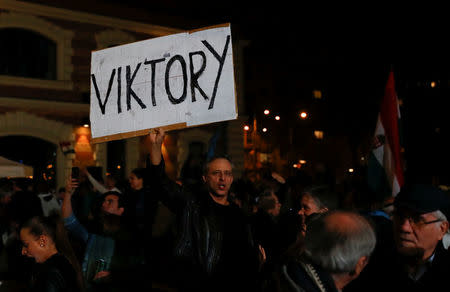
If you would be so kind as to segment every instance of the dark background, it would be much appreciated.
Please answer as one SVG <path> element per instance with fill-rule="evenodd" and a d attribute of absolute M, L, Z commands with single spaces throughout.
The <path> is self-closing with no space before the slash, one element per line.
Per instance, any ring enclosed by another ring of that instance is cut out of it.
<path fill-rule="evenodd" d="M 282 152 L 302 145 L 305 123 L 299 122 L 298 113 L 304 109 L 311 112 L 311 123 L 324 130 L 326 137 L 346 137 L 353 151 L 360 148 L 367 152 L 370 138 L 374 130 L 379 106 L 389 71 L 394 70 L 397 92 L 401 103 L 403 144 L 407 171 L 407 179 L 450 184 L 450 179 L 447 167 L 450 163 L 447 151 L 450 147 L 447 141 L 449 121 L 447 100 L 449 96 L 450 74 L 450 46 L 448 40 L 447 17 L 439 14 L 440 6 L 403 7 L 396 11 L 393 6 L 379 3 L 367 7 L 342 4 L 335 5 L 320 3 L 307 5 L 303 2 L 285 1 L 196 1 L 162 0 L 157 1 L 117 0 L 80 1 L 33 0 L 33 2 L 65 7 L 97 14 L 101 14 L 188 30 L 224 23 L 231 23 L 233 42 L 240 40 L 248 41 L 244 51 L 244 72 L 239 72 L 243 77 L 245 108 L 240 110 L 240 116 L 247 116 L 250 124 L 254 117 L 261 121 L 263 109 L 268 108 L 282 117 L 281 122 L 267 126 L 274 130 L 269 133 L 273 143 L 282 143 Z M 313 89 L 323 90 L 323 98 L 320 106 L 314 106 L 312 96 Z M 286 139 L 290 134 L 297 139 Z M 437 82 L 433 89 L 431 81 Z"/>

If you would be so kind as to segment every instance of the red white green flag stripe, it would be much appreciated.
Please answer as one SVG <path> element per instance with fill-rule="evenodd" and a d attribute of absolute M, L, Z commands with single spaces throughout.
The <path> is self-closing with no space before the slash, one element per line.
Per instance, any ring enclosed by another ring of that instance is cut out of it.
<path fill-rule="evenodd" d="M 368 181 L 369 185 L 374 192 L 380 195 L 387 196 L 396 196 L 404 182 L 401 154 L 400 135 L 399 123 L 400 119 L 400 112 L 398 100 L 395 88 L 394 75 L 391 70 L 385 89 L 384 97 L 382 101 L 375 131 L 372 150 L 369 157 L 368 166 Z"/>

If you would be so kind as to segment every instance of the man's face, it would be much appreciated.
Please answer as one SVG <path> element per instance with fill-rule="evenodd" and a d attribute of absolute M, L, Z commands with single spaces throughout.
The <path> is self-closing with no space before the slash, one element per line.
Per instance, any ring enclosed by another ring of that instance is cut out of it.
<path fill-rule="evenodd" d="M 401 208 L 395 210 L 393 218 L 394 236 L 398 252 L 407 256 L 421 256 L 424 260 L 430 257 L 433 253 L 438 243 L 443 237 L 449 224 L 446 221 L 442 222 L 431 213 L 419 214 L 410 210 Z"/>
<path fill-rule="evenodd" d="M 111 194 L 106 196 L 102 204 L 102 210 L 107 213 L 117 215 L 122 215 L 124 209 L 123 207 L 119 207 L 119 200 L 118 196 Z"/>
<path fill-rule="evenodd" d="M 207 171 L 207 174 L 202 177 L 210 193 L 214 196 L 223 197 L 228 195 L 231 185 L 233 181 L 232 167 L 231 163 L 227 160 L 222 158 L 218 158 L 209 163 Z"/>
<path fill-rule="evenodd" d="M 300 203 L 300 209 L 298 212 L 298 214 L 302 216 L 303 218 L 308 216 L 314 213 L 319 213 L 321 210 L 314 200 L 309 194 L 306 194 L 302 196 Z"/>
<path fill-rule="evenodd" d="M 279 201 L 277 196 L 273 193 L 272 192 L 271 197 L 275 203 L 275 205 L 273 209 L 269 210 L 272 215 L 276 217 L 277 216 L 280 214 L 280 210 L 282 205 Z"/>
<path fill-rule="evenodd" d="M 131 173 L 129 177 L 129 182 L 131 189 L 136 190 L 140 190 L 143 186 L 143 180 L 142 178 L 138 178 L 134 173 Z"/>
<path fill-rule="evenodd" d="M 107 189 L 111 189 L 114 188 L 116 183 L 114 179 L 110 177 L 107 177 L 105 181 L 105 187 L 106 185 Z"/>

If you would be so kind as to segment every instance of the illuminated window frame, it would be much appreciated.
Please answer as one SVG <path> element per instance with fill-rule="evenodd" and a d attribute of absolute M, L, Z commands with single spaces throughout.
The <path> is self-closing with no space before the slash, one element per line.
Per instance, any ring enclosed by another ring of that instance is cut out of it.
<path fill-rule="evenodd" d="M 313 97 L 316 99 L 322 99 L 322 91 L 320 90 L 313 90 Z"/>
<path fill-rule="evenodd" d="M 319 140 L 322 140 L 324 135 L 324 132 L 320 130 L 315 130 L 314 133 L 315 138 Z"/>

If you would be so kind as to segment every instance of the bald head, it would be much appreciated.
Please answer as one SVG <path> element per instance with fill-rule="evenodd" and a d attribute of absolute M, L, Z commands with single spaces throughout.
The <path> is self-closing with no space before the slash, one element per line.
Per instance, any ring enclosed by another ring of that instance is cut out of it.
<path fill-rule="evenodd" d="M 374 251 L 376 240 L 375 233 L 370 223 L 362 216 L 352 212 L 338 211 L 334 211 L 321 216 L 309 224 L 305 238 L 305 253 L 313 262 L 332 273 L 345 273 L 354 271 L 356 265 L 359 259 L 364 256 L 368 257 Z"/>
<path fill-rule="evenodd" d="M 366 219 L 359 215 L 355 213 L 339 211 L 335 211 L 337 212 L 332 212 L 327 215 L 329 216 L 324 216 L 324 227 L 331 232 L 347 233 L 351 233 L 352 231 L 357 232 L 361 228 L 369 228 L 369 224 Z"/>

